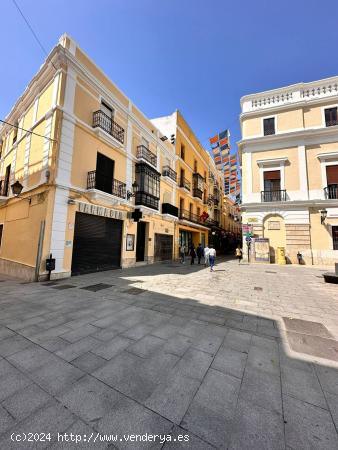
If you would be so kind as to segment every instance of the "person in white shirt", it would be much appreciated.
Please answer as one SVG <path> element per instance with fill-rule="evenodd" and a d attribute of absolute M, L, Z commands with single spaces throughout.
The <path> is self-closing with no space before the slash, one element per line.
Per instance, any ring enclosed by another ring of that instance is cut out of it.
<path fill-rule="evenodd" d="M 211 248 L 209 250 L 209 257 L 210 267 L 210 271 L 214 271 L 215 260 L 216 256 L 216 251 L 211 244 Z"/>
<path fill-rule="evenodd" d="M 206 247 L 204 249 L 204 256 L 205 266 L 206 268 L 209 264 L 209 252 L 210 250 L 207 244 Z"/>

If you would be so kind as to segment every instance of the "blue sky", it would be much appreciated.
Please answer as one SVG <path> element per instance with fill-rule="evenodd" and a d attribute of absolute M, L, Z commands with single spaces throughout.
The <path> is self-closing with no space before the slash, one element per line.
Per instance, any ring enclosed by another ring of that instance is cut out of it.
<path fill-rule="evenodd" d="M 336 54 L 338 38 L 338 0 L 328 0 L 324 3 L 317 0 L 290 1 L 246 0 L 233 2 L 222 0 L 78 0 L 16 0 L 48 51 L 53 47 L 62 33 L 68 32 L 108 75 L 136 104 L 149 118 L 169 114 L 177 108 L 181 111 L 203 144 L 208 148 L 207 138 L 228 127 L 231 131 L 232 149 L 240 137 L 239 120 L 239 100 L 242 95 L 303 81 L 310 81 L 338 74 L 338 60 Z M 4 118 L 17 98 L 22 92 L 45 58 L 11 0 L 1 0 L 0 118 Z"/>

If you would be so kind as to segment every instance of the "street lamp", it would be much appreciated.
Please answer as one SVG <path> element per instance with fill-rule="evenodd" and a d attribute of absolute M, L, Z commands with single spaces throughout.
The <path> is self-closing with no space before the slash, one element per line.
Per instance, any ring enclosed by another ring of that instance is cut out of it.
<path fill-rule="evenodd" d="M 17 180 L 11 185 L 11 189 L 13 194 L 16 198 L 22 198 L 20 199 L 29 201 L 30 204 L 31 202 L 31 198 L 26 198 L 20 197 L 20 195 L 23 189 L 23 185 Z"/>
<path fill-rule="evenodd" d="M 327 216 L 327 210 L 325 209 L 320 211 L 321 217 L 321 223 L 322 225 L 325 221 Z"/>
<path fill-rule="evenodd" d="M 138 191 L 139 187 L 138 182 L 137 184 L 136 179 L 132 185 L 132 192 L 128 190 L 127 193 L 127 200 L 130 200 L 130 198 L 135 196 L 135 195 Z"/>
<path fill-rule="evenodd" d="M 23 187 L 23 185 L 17 180 L 16 182 L 11 185 L 12 192 L 15 197 L 17 197 L 21 194 Z"/>

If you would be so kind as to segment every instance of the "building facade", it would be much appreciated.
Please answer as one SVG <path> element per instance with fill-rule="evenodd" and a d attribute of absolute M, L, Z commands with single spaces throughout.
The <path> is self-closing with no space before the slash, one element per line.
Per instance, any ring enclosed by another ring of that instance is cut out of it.
<path fill-rule="evenodd" d="M 179 218 L 176 229 L 176 243 L 175 254 L 179 255 L 179 249 L 183 244 L 188 252 L 192 244 L 196 246 L 200 243 L 204 246 L 208 243 L 212 243 L 217 247 L 218 240 L 216 236 L 224 229 L 224 210 L 222 200 L 224 196 L 223 189 L 223 175 L 217 169 L 211 156 L 203 147 L 179 111 L 175 112 L 169 116 L 152 119 L 152 123 L 165 135 L 169 138 L 175 150 L 176 160 L 177 187 L 176 194 L 176 204 L 179 209 Z"/>
<path fill-rule="evenodd" d="M 338 94 L 338 76 L 309 83 L 302 83 L 273 90 L 245 96 L 241 100 L 241 113 L 240 118 L 242 138 L 238 144 L 242 168 L 242 224 L 251 224 L 255 237 L 269 239 L 270 261 L 275 262 L 278 247 L 285 247 L 286 262 L 310 264 L 330 265 L 338 261 L 338 125 L 337 116 Z"/>
<path fill-rule="evenodd" d="M 63 278 L 73 275 L 172 259 L 178 252 L 179 240 L 185 239 L 183 231 L 190 231 L 194 243 L 207 242 L 211 224 L 201 223 L 200 216 L 209 209 L 204 197 L 209 171 L 209 155 L 205 152 L 195 156 L 197 163 L 190 159 L 190 142 L 195 137 L 184 138 L 178 132 L 174 143 L 125 96 L 68 35 L 63 35 L 9 114 L 0 130 L 0 272 L 31 280 L 45 279 L 48 274 L 46 262 L 50 255 L 56 262 L 50 278 Z M 178 152 L 179 144 L 185 138 L 188 162 L 183 160 Z M 185 183 L 189 177 L 190 191 Z M 187 218 L 187 209 L 192 215 Z"/>

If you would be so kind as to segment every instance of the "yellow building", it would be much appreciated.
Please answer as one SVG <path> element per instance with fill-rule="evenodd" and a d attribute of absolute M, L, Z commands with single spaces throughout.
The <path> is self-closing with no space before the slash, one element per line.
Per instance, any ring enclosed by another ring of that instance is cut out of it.
<path fill-rule="evenodd" d="M 223 176 L 217 169 L 211 156 L 202 146 L 180 112 L 176 110 L 172 115 L 153 119 L 152 122 L 163 134 L 169 138 L 175 150 L 176 158 L 176 171 L 178 182 L 176 193 L 176 204 L 179 209 L 179 220 L 176 227 L 175 244 L 175 255 L 178 256 L 180 247 L 184 245 L 187 253 L 192 244 L 196 246 L 200 243 L 204 246 L 210 242 L 217 247 L 216 237 L 224 225 L 223 202 Z"/>
<path fill-rule="evenodd" d="M 208 233 L 214 225 L 214 203 L 207 196 L 209 185 L 210 157 L 200 145 L 180 114 L 175 112 L 174 144 L 155 122 L 150 121 L 112 82 L 68 35 L 63 35 L 14 106 L 0 129 L 0 272 L 31 280 L 45 279 L 48 274 L 46 263 L 51 254 L 56 264 L 50 278 L 63 278 L 72 275 L 171 259 L 178 254 L 179 238 L 184 239 L 188 231 L 195 244 L 208 242 Z M 210 213 L 202 222 L 201 217 L 206 210 Z"/>
<path fill-rule="evenodd" d="M 285 247 L 287 262 L 296 263 L 301 253 L 301 263 L 330 265 L 338 261 L 338 123 L 337 116 L 338 94 L 338 76 L 309 83 L 302 83 L 273 90 L 245 96 L 241 100 L 241 113 L 240 118 L 242 134 L 242 139 L 239 143 L 242 166 L 242 222 L 252 224 L 254 236 L 269 239 L 270 255 L 271 262 L 275 261 L 278 247 Z"/>
<path fill-rule="evenodd" d="M 46 260 L 51 253 L 57 265 L 51 276 L 57 278 L 116 267 L 123 267 L 172 258 L 175 223 L 178 214 L 175 205 L 175 182 L 168 177 L 161 175 L 163 166 L 175 167 L 175 152 L 170 143 L 161 140 L 162 135 L 144 115 L 107 77 L 70 37 L 63 35 L 6 119 L 9 124 L 2 127 L 0 133 L 2 148 L 0 164 L 1 193 L 0 200 L 0 271 L 30 279 L 43 278 L 46 274 Z M 23 188 L 20 196 L 13 195 L 11 186 L 15 183 Z"/>

